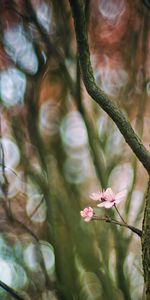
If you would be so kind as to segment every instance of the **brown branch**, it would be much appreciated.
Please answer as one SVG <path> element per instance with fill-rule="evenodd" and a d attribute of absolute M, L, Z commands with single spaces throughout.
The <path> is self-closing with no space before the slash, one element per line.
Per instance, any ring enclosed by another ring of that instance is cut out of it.
<path fill-rule="evenodd" d="M 18 295 L 18 294 L 14 289 L 10 287 L 0 280 L 0 287 L 2 288 L 8 293 L 15 299 L 19 300 L 23 300 L 25 299 Z"/>
<path fill-rule="evenodd" d="M 83 5 L 81 0 L 69 0 L 72 11 L 73 16 L 75 25 L 75 29 L 77 42 L 80 65 L 81 70 L 84 83 L 87 91 L 94 101 L 98 103 L 101 108 L 108 114 L 115 123 L 124 137 L 126 141 L 130 147 L 137 157 L 141 162 L 150 175 L 150 155 L 149 153 L 141 142 L 139 138 L 136 134 L 128 121 L 124 115 L 121 111 L 108 97 L 97 85 L 94 77 L 90 59 L 90 54 L 88 42 L 87 32 L 87 28 L 85 14 Z"/>
<path fill-rule="evenodd" d="M 105 221 L 105 222 L 121 226 L 121 227 L 125 227 L 129 229 L 133 232 L 136 233 L 140 238 L 142 235 L 142 231 L 139 229 L 133 226 L 123 223 L 120 222 L 114 219 L 107 217 L 109 216 L 103 217 L 93 216 L 92 220 L 94 220 Z"/>
<path fill-rule="evenodd" d="M 143 231 L 142 238 L 142 257 L 143 263 L 144 277 L 146 293 L 146 299 L 149 300 L 150 298 L 150 178 L 149 180 L 148 186 L 147 190 L 145 208 L 144 215 L 142 233 Z"/>

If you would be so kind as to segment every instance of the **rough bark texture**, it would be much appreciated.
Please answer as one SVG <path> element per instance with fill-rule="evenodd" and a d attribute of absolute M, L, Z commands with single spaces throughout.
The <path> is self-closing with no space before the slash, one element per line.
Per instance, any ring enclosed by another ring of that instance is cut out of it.
<path fill-rule="evenodd" d="M 143 260 L 144 278 L 145 282 L 146 298 L 148 300 L 150 300 L 150 180 L 149 180 L 147 192 L 146 197 L 146 203 L 144 217 L 143 221 L 143 225 L 142 244 L 142 256 Z"/>

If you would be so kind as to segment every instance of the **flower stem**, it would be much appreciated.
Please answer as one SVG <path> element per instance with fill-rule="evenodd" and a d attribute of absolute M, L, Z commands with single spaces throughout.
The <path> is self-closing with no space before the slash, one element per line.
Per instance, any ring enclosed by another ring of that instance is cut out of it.
<path fill-rule="evenodd" d="M 118 209 L 114 203 L 114 206 L 119 216 L 125 225 L 126 224 L 127 224 L 121 215 Z"/>

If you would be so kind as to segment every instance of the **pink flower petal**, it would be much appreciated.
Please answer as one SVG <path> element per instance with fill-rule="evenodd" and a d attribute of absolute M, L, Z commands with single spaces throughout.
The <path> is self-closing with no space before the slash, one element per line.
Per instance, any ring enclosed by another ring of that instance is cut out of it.
<path fill-rule="evenodd" d="M 80 214 L 83 218 L 85 215 L 84 211 L 80 211 Z"/>
<path fill-rule="evenodd" d="M 127 190 L 125 189 L 115 195 L 111 188 L 107 188 L 104 192 L 100 192 L 94 193 L 91 194 L 90 198 L 97 201 L 98 199 L 101 203 L 97 205 L 99 207 L 110 208 L 114 206 L 114 205 L 120 203 L 118 202 L 122 201 L 125 196 L 126 196 Z M 89 211 L 88 214 L 89 216 Z"/>
<path fill-rule="evenodd" d="M 113 207 L 114 206 L 114 202 L 111 202 L 105 201 L 105 208 L 108 209 Z"/>
<path fill-rule="evenodd" d="M 114 196 L 114 194 L 111 188 L 107 188 L 105 192 L 105 193 L 109 195 Z"/>
<path fill-rule="evenodd" d="M 125 189 L 115 195 L 115 200 L 117 200 L 121 199 L 125 197 L 127 193 L 127 190 Z"/>
<path fill-rule="evenodd" d="M 82 218 L 83 218 L 85 222 L 89 222 L 92 218 L 94 214 L 94 212 L 92 208 L 90 207 L 86 207 L 86 209 L 85 207 L 83 211 L 80 211 L 80 214 Z"/>
<path fill-rule="evenodd" d="M 98 201 L 99 200 L 100 202 L 102 194 L 101 192 L 95 192 L 97 193 L 92 193 L 90 196 L 91 199 L 95 201 Z"/>
<path fill-rule="evenodd" d="M 88 217 L 84 218 L 85 223 L 86 222 L 89 222 L 91 219 L 91 217 Z"/>
<path fill-rule="evenodd" d="M 112 190 L 111 188 L 107 188 L 105 192 L 103 192 L 103 198 L 107 201 L 111 201 L 115 200 L 115 195 Z"/>
<path fill-rule="evenodd" d="M 98 203 L 97 207 L 104 207 L 106 205 L 104 203 L 106 202 L 103 202 L 99 204 Z"/>
<path fill-rule="evenodd" d="M 93 216 L 93 212 L 89 212 L 88 215 L 91 219 Z"/>
<path fill-rule="evenodd" d="M 108 209 L 109 208 L 110 208 L 114 206 L 114 202 L 106 201 L 103 202 L 97 205 L 99 207 L 103 207 Z"/>
<path fill-rule="evenodd" d="M 89 207 L 88 208 L 87 207 L 88 211 L 93 213 L 93 208 Z"/>

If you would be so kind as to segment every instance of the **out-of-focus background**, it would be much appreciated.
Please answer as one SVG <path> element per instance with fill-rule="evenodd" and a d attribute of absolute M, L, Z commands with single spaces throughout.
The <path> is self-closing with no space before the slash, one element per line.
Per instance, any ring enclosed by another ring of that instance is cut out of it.
<path fill-rule="evenodd" d="M 141 300 L 143 292 L 143 277 L 140 240 L 138 236 L 123 228 L 97 221 L 86 223 L 80 218 L 80 210 L 87 206 L 95 207 L 97 203 L 90 201 L 89 194 L 110 187 L 117 193 L 126 187 L 128 193 L 126 199 L 117 206 L 127 223 L 141 229 L 147 176 L 143 166 L 137 161 L 113 122 L 93 101 L 86 92 L 82 82 L 79 67 L 73 22 L 68 0 L 10 0 L 0 0 L 0 20 L 0 201 L 0 280 L 12 288 L 25 300 L 57 300 Z M 150 120 L 150 16 L 148 8 L 139 0 L 92 0 L 87 2 L 86 9 L 92 65 L 97 83 L 101 88 L 122 110 L 129 120 L 145 146 L 149 150 Z M 15 299 L 6 290 L 0 287 L 0 299 L 6 300 Z M 103 209 L 95 209 L 99 217 L 104 215 Z M 110 213 L 119 220 L 113 209 Z"/>

